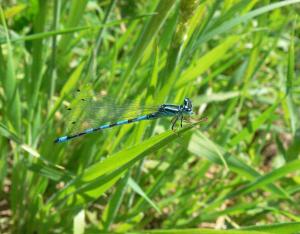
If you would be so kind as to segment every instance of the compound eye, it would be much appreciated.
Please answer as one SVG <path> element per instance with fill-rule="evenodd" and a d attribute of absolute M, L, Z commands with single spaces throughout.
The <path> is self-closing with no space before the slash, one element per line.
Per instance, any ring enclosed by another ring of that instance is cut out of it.
<path fill-rule="evenodd" d="M 189 102 L 189 100 L 190 99 L 186 98 L 184 100 L 184 106 L 187 106 Z"/>

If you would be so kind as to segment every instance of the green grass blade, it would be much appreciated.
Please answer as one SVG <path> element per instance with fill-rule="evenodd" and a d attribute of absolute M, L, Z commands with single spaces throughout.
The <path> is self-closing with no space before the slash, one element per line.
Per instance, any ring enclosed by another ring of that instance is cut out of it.
<path fill-rule="evenodd" d="M 123 76 L 123 80 L 124 84 L 127 84 L 127 81 L 138 64 L 141 59 L 144 52 L 150 44 L 153 39 L 154 39 L 162 25 L 163 25 L 175 2 L 176 1 L 170 0 L 161 0 L 157 6 L 156 10 L 157 14 L 151 17 L 149 21 L 143 30 L 139 38 L 136 46 L 135 47 L 128 66 Z M 127 87 L 125 85 L 123 88 Z"/>
<path fill-rule="evenodd" d="M 300 160 L 295 160 L 291 162 L 290 162 L 279 168 L 274 170 L 273 171 L 269 173 L 256 178 L 254 181 L 238 190 L 234 191 L 226 196 L 227 199 L 241 195 L 246 194 L 255 190 L 259 188 L 262 188 L 269 184 L 273 183 L 282 177 L 286 176 L 288 174 L 296 171 L 299 170 L 300 166 Z"/>
<path fill-rule="evenodd" d="M 95 30 L 104 28 L 111 27 L 121 24 L 125 22 L 142 19 L 142 18 L 151 16 L 154 14 L 143 14 L 135 17 L 127 18 L 121 20 L 117 20 L 102 24 L 83 26 L 79 26 L 62 29 L 55 30 L 32 34 L 27 36 L 23 36 L 16 38 L 14 38 L 9 42 L 14 43 L 25 41 L 32 41 L 42 39 L 46 39 L 53 36 L 69 34 L 73 34 L 73 33 L 82 31 L 87 30 Z M 8 40 L 4 38 L 0 38 L 0 45 L 2 44 L 6 44 Z"/>
<path fill-rule="evenodd" d="M 249 141 L 250 139 L 258 128 L 261 127 L 262 124 L 273 117 L 273 114 L 276 109 L 278 105 L 276 102 L 274 105 L 270 107 L 265 111 L 257 118 L 252 122 L 250 122 L 248 126 L 240 131 L 229 143 L 229 145 L 233 146 L 243 141 L 244 140 Z"/>
<path fill-rule="evenodd" d="M 76 27 L 79 23 L 83 15 L 85 9 L 88 2 L 87 0 L 80 0 L 76 1 L 72 1 L 71 4 L 71 8 L 67 19 L 65 23 L 65 28 L 71 28 Z M 69 41 L 71 41 L 71 39 L 72 35 L 66 34 L 67 35 L 63 35 L 59 44 L 59 49 L 58 49 L 60 54 L 64 54 L 69 48 Z"/>
<path fill-rule="evenodd" d="M 131 234 L 145 233 L 154 234 L 218 234 L 222 233 L 235 234 L 271 234 L 268 232 L 258 231 L 254 231 L 236 230 L 215 230 L 199 228 L 200 229 L 179 229 L 161 230 L 155 230 L 136 232 L 128 232 Z"/>
<path fill-rule="evenodd" d="M 251 231 L 252 230 L 265 232 L 275 234 L 281 234 L 283 233 L 288 234 L 292 234 L 297 233 L 300 229 L 300 222 L 295 222 L 287 223 L 289 222 L 285 222 L 283 223 L 279 223 L 275 224 L 265 225 L 251 226 L 242 228 L 243 230 L 247 230 Z"/>
<path fill-rule="evenodd" d="M 300 0 L 288 0 L 286 1 L 273 3 L 268 5 L 252 11 L 244 15 L 237 17 L 234 18 L 227 21 L 216 28 L 206 33 L 198 40 L 197 45 L 197 46 L 201 43 L 207 42 L 209 40 L 216 35 L 223 34 L 221 33 L 229 32 L 231 28 L 249 20 L 253 18 L 266 13 L 273 10 L 293 4 L 295 4 L 300 3 Z"/>
<path fill-rule="evenodd" d="M 14 132 L 19 133 L 21 129 L 21 111 L 20 100 L 19 89 L 15 72 L 15 66 L 13 53 L 13 49 L 11 45 L 7 27 L 2 7 L 0 5 L 0 12 L 1 22 L 3 26 L 7 42 L 7 60 L 6 64 L 4 80 L 2 81 L 5 94 L 5 103 L 6 101 L 4 117 L 6 121 L 9 122 L 9 127 L 13 128 Z"/>
<path fill-rule="evenodd" d="M 239 36 L 232 36 L 230 37 L 229 37 L 223 42 L 203 56 L 201 57 L 192 64 L 185 70 L 181 76 L 180 80 L 176 83 L 176 88 L 183 87 L 181 86 L 189 84 L 202 74 L 209 68 L 214 64 L 223 59 L 226 54 L 236 43 L 240 38 Z"/>
<path fill-rule="evenodd" d="M 219 164 L 223 164 L 220 158 L 219 153 L 214 150 L 210 145 L 213 144 L 217 147 L 218 147 L 218 151 L 224 154 L 224 149 L 212 142 L 208 138 L 204 136 L 198 131 L 193 137 L 188 149 L 193 153 L 201 157 L 203 157 L 213 162 Z M 231 170 L 247 178 L 252 180 L 260 177 L 260 174 L 254 169 L 242 161 L 234 157 L 230 157 L 230 154 L 225 154 L 224 157 L 230 170 Z M 269 185 L 268 188 L 270 190 L 276 195 L 285 197 L 289 197 L 287 193 L 283 190 L 274 185 Z"/>
<path fill-rule="evenodd" d="M 126 190 L 129 178 L 129 172 L 127 172 L 127 173 L 120 181 L 120 183 L 118 183 L 115 193 L 111 196 L 110 200 L 103 213 L 102 216 L 103 229 L 106 231 L 108 231 L 113 223 L 116 217 L 124 197 Z"/>
<path fill-rule="evenodd" d="M 161 212 L 159 208 L 147 195 L 137 183 L 131 178 L 130 178 L 128 182 L 128 184 L 133 190 L 147 201 L 158 213 L 162 213 Z"/>
<path fill-rule="evenodd" d="M 155 151 L 163 147 L 168 143 L 178 138 L 178 134 L 182 134 L 191 129 L 195 124 L 189 126 L 182 129 L 175 133 L 173 131 L 169 131 L 151 138 L 138 145 L 128 149 L 119 152 L 107 158 L 106 160 L 96 163 L 87 169 L 86 169 L 84 173 L 73 180 L 67 187 L 62 190 L 51 199 L 49 204 L 57 203 L 68 196 L 74 194 L 78 195 L 76 203 L 87 202 L 94 199 L 98 197 L 115 183 L 124 173 L 132 164 L 141 159 L 150 153 Z M 103 184 L 99 186 L 101 180 Z M 93 187 L 96 185 L 97 183 L 97 187 Z M 85 202 L 85 197 L 87 199 Z"/>

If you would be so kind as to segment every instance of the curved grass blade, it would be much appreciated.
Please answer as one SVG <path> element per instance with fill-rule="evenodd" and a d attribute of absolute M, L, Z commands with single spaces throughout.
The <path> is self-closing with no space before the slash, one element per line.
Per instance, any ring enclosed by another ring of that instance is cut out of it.
<path fill-rule="evenodd" d="M 260 231 L 271 233 L 274 234 L 280 234 L 284 233 L 287 234 L 292 234 L 297 233 L 300 229 L 300 222 L 292 222 L 288 223 L 279 223 L 267 225 L 251 226 L 241 228 L 242 230 L 246 230 L 253 231 L 251 230 Z"/>
<path fill-rule="evenodd" d="M 226 196 L 226 199 L 230 199 L 230 198 L 249 193 L 259 188 L 262 188 L 267 186 L 273 183 L 280 178 L 285 176 L 289 173 L 299 170 L 300 166 L 300 160 L 295 160 L 291 162 L 286 164 L 285 165 L 266 174 L 258 177 L 252 182 L 245 186 L 240 189 L 237 190 L 230 193 Z"/>
<path fill-rule="evenodd" d="M 147 14 L 139 15 L 135 17 L 127 18 L 106 23 L 107 24 L 102 24 L 85 26 L 69 27 L 70 28 L 56 30 L 39 33 L 31 34 L 31 35 L 14 38 L 9 42 L 13 43 L 23 41 L 30 41 L 35 40 L 48 38 L 52 36 L 69 34 L 81 31 L 88 30 L 96 30 L 102 28 L 110 27 L 114 26 L 127 22 L 140 19 L 146 17 L 148 17 L 154 15 L 153 13 L 151 14 Z M 7 41 L 5 38 L 0 38 L 0 45 L 5 43 L 6 45 Z"/>
<path fill-rule="evenodd" d="M 146 200 L 158 213 L 162 213 L 161 212 L 159 208 L 147 195 L 137 183 L 131 178 L 129 178 L 128 183 L 131 188 L 138 194 Z"/>
<path fill-rule="evenodd" d="M 155 136 L 137 145 L 119 152 L 108 157 L 104 160 L 93 165 L 85 170 L 84 173 L 78 176 L 68 184 L 65 188 L 54 195 L 48 202 L 49 205 L 53 205 L 64 201 L 70 205 L 71 203 L 74 205 L 84 204 L 97 198 L 110 188 L 132 165 L 146 156 L 154 152 L 170 143 L 186 132 L 190 130 L 199 123 L 190 124 L 176 132 L 170 130 L 164 133 Z"/>
<path fill-rule="evenodd" d="M 124 84 L 121 91 L 125 90 L 128 86 L 128 80 L 131 75 L 138 64 L 147 48 L 158 33 L 168 16 L 176 1 L 170 0 L 161 0 L 158 4 L 156 9 L 157 15 L 152 16 L 149 21 L 144 28 L 143 31 L 139 37 L 137 44 L 135 47 L 128 66 L 124 74 L 122 83 Z M 123 92 L 119 92 L 120 95 Z"/>
<path fill-rule="evenodd" d="M 234 18 L 227 21 L 222 24 L 214 29 L 204 34 L 203 35 L 203 36 L 199 38 L 198 43 L 197 41 L 196 46 L 199 46 L 199 44 L 206 42 L 216 35 L 218 35 L 228 31 L 235 26 L 239 24 L 247 21 L 253 18 L 273 10 L 290 5 L 300 3 L 300 0 L 288 0 L 286 1 L 276 2 L 252 11 L 246 14 L 239 17 L 234 17 Z"/>
<path fill-rule="evenodd" d="M 208 160 L 218 164 L 222 164 L 222 161 L 220 159 L 219 154 L 209 147 L 212 143 L 216 146 L 222 154 L 225 154 L 225 150 L 221 147 L 212 142 L 207 138 L 202 136 L 202 133 L 198 132 L 193 135 L 191 142 L 189 146 L 189 150 L 196 155 L 206 158 Z M 247 164 L 235 157 L 231 157 L 227 154 L 223 157 L 226 159 L 228 167 L 233 171 L 237 173 L 242 176 L 246 177 L 247 179 L 252 180 L 259 178 L 261 175 L 253 168 L 247 165 Z M 271 191 L 275 195 L 286 198 L 287 199 L 291 199 L 285 190 L 273 184 L 267 185 L 267 190 Z M 223 201 L 223 197 L 221 200 Z"/>

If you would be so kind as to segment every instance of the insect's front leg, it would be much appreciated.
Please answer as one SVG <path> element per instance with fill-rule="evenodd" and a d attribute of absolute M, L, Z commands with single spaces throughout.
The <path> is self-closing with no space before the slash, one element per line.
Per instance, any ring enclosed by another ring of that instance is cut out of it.
<path fill-rule="evenodd" d="M 183 127 L 183 123 L 182 125 L 183 121 L 183 115 L 181 115 L 181 128 Z"/>
<path fill-rule="evenodd" d="M 172 121 L 172 125 L 171 129 L 174 130 L 174 127 L 177 121 L 178 121 L 178 117 L 180 116 L 175 116 L 177 117 L 174 117 Z"/>
<path fill-rule="evenodd" d="M 178 137 L 182 137 L 176 130 L 175 128 L 174 130 L 174 127 L 179 118 L 181 119 L 181 127 L 182 125 L 182 118 L 183 116 L 178 115 L 172 119 L 172 129 L 174 132 Z"/>

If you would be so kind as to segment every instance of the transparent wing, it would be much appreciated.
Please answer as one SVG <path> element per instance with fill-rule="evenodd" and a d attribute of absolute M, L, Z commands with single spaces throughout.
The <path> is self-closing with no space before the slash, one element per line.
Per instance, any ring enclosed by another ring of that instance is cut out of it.
<path fill-rule="evenodd" d="M 64 116 L 65 121 L 67 128 L 67 133 L 77 133 L 89 128 L 93 128 L 98 127 L 104 124 L 113 123 L 120 120 L 124 120 L 134 118 L 143 115 L 152 113 L 157 111 L 160 105 L 147 106 L 147 107 L 138 105 L 138 104 L 131 101 L 122 104 L 118 103 L 113 99 L 103 95 L 92 95 L 92 97 L 90 93 L 80 91 L 72 101 L 71 99 L 70 105 L 66 109 Z"/>

